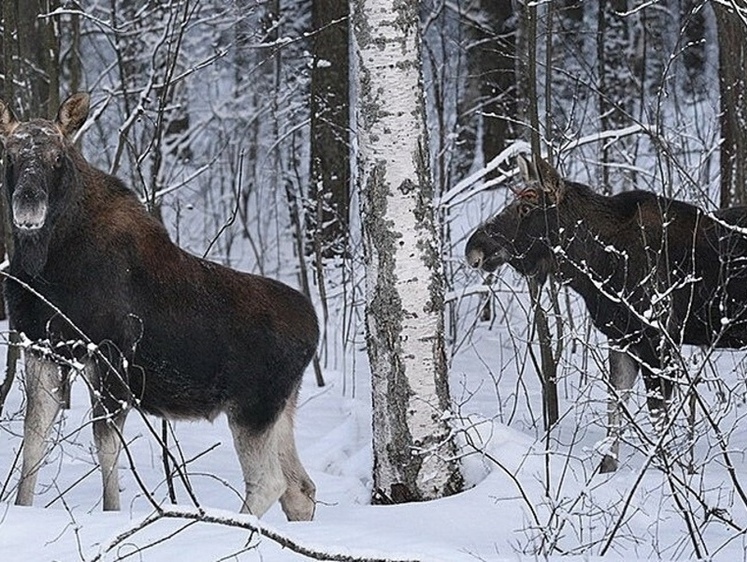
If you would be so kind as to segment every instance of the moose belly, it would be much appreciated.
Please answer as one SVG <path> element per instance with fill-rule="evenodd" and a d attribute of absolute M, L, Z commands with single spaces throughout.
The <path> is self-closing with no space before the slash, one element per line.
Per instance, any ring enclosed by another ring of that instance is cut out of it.
<path fill-rule="evenodd" d="M 127 375 L 130 389 L 137 407 L 151 414 L 174 419 L 185 419 L 204 418 L 212 420 L 219 412 L 228 399 L 229 392 L 225 370 L 218 364 L 209 364 L 203 359 L 190 365 L 188 358 L 176 361 L 160 353 L 152 354 L 137 353 L 132 365 L 128 369 Z"/>

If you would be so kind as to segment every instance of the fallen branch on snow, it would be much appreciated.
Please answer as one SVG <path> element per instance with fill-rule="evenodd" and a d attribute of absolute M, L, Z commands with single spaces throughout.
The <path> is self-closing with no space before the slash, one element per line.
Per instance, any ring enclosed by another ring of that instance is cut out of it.
<path fill-rule="evenodd" d="M 327 551 L 317 547 L 304 545 L 283 534 L 276 529 L 263 523 L 255 516 L 244 514 L 229 513 L 218 511 L 207 511 L 201 508 L 182 508 L 176 506 L 167 508 L 161 508 L 145 518 L 138 524 L 117 535 L 108 544 L 101 546 L 98 553 L 89 562 L 97 562 L 106 560 L 106 555 L 134 535 L 151 525 L 161 520 L 168 519 L 181 519 L 201 523 L 216 524 L 248 530 L 267 538 L 292 551 L 315 560 L 339 562 L 421 562 L 415 559 L 393 558 L 383 558 L 373 555 Z"/>

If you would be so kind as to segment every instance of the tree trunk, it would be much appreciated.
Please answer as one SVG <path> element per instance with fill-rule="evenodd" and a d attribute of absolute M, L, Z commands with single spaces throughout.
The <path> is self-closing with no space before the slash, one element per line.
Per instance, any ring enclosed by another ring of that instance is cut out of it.
<path fill-rule="evenodd" d="M 372 374 L 374 470 L 374 502 L 383 503 L 427 500 L 451 494 L 461 489 L 462 483 L 448 421 L 450 404 L 444 347 L 443 294 L 441 247 L 433 209 L 433 187 L 429 170 L 421 66 L 418 0 L 355 0 L 353 26 L 357 60 L 357 126 L 367 293 L 367 346 Z"/>
<path fill-rule="evenodd" d="M 747 204 L 747 77 L 744 72 L 747 65 L 747 43 L 744 38 L 747 33 L 747 26 L 731 8 L 716 3 L 712 3 L 716 18 L 719 48 L 720 125 L 721 129 L 720 162 L 721 189 L 720 198 L 721 207 Z"/>
<path fill-rule="evenodd" d="M 463 92 L 457 107 L 458 133 L 453 177 L 459 180 L 467 176 L 475 161 L 480 155 L 476 152 L 479 144 L 482 150 L 481 159 L 483 164 L 489 162 L 506 147 L 516 134 L 513 122 L 516 112 L 516 19 L 513 14 L 512 0 L 477 0 L 469 4 L 461 22 L 464 32 L 466 46 L 467 74 Z"/>
<path fill-rule="evenodd" d="M 636 74 L 631 61 L 631 43 L 629 35 L 628 21 L 624 15 L 628 12 L 626 0 L 613 0 L 598 3 L 597 36 L 598 107 L 600 118 L 600 129 L 604 131 L 623 127 L 630 124 L 630 101 L 634 95 L 636 84 L 629 79 Z M 619 170 L 602 165 L 599 180 L 599 187 L 606 195 L 632 187 L 627 174 Z M 619 147 L 611 147 L 608 143 L 601 143 L 600 148 L 600 162 L 605 163 L 620 162 L 622 158 Z"/>
<path fill-rule="evenodd" d="M 700 0 L 684 0 L 680 5 L 680 26 L 684 36 L 682 42 L 685 46 L 683 50 L 681 63 L 684 71 L 681 76 L 683 90 L 695 100 L 700 100 L 707 95 L 708 83 L 706 68 L 707 63 L 706 34 L 706 21 Z"/>
<path fill-rule="evenodd" d="M 553 353 L 553 343 L 546 312 L 541 305 L 541 287 L 535 279 L 529 279 L 529 286 L 533 310 L 534 310 L 533 323 L 540 351 L 540 363 L 535 365 L 538 369 L 542 387 L 544 429 L 549 432 L 559 418 L 559 409 L 557 389 L 557 362 Z M 527 109 L 530 126 L 529 135 L 533 155 L 541 156 L 541 137 L 548 138 L 550 134 L 549 127 L 545 131 L 544 135 L 540 135 L 539 102 L 537 72 L 538 8 L 535 4 L 525 6 L 525 37 L 527 73 L 523 81 L 527 89 Z M 545 81 L 549 82 L 551 77 L 549 65 L 545 65 Z M 551 158 L 551 147 L 547 145 L 548 158 Z M 552 39 L 548 32 L 547 39 L 549 44 Z M 545 30 L 552 30 L 548 22 Z M 551 52 L 546 53 L 549 60 Z"/>
<path fill-rule="evenodd" d="M 348 218 L 349 211 L 350 153 L 349 133 L 350 129 L 349 102 L 349 47 L 348 0 L 312 0 L 312 26 L 311 115 L 311 204 L 316 207 L 313 212 L 308 213 L 310 232 L 314 240 L 315 254 L 327 257 L 344 255 L 347 250 Z"/>

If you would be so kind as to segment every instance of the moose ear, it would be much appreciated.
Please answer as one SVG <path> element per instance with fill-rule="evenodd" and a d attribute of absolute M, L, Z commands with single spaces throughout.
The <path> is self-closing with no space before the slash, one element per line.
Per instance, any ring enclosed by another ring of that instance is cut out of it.
<path fill-rule="evenodd" d="M 525 183 L 530 183 L 538 180 L 536 169 L 533 162 L 528 159 L 524 154 L 517 154 L 517 162 L 519 166 L 522 177 Z"/>
<path fill-rule="evenodd" d="M 564 184 L 560 175 L 551 165 L 540 157 L 535 155 L 533 158 L 533 162 L 537 177 L 544 191 L 549 192 L 555 198 L 556 202 L 562 197 Z"/>
<path fill-rule="evenodd" d="M 56 122 L 64 136 L 69 138 L 77 132 L 87 119 L 90 105 L 90 96 L 86 93 L 76 93 L 67 98 L 61 105 L 57 113 Z"/>
<path fill-rule="evenodd" d="M 18 124 L 18 121 L 10 107 L 10 106 L 0 99 L 0 136 L 3 142 L 11 134 Z"/>

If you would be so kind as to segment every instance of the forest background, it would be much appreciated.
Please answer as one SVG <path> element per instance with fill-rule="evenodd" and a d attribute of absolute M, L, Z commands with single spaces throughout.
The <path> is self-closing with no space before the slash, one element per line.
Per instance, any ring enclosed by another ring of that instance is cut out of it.
<path fill-rule="evenodd" d="M 576 427 L 591 423 L 603 427 L 605 363 L 579 302 L 560 287 L 546 286 L 538 308 L 532 309 L 525 284 L 509 271 L 484 279 L 466 270 L 462 256 L 467 235 L 510 199 L 517 150 L 540 151 L 567 176 L 609 194 L 631 189 L 646 189 L 711 208 L 747 204 L 747 8 L 742 0 L 556 1 L 532 3 L 507 0 L 423 0 L 412 3 L 420 12 L 422 66 L 434 211 L 438 217 L 445 284 L 445 337 L 455 409 L 464 426 L 484 436 L 474 416 L 530 436 L 547 451 L 557 453 L 567 468 L 579 449 L 589 467 L 599 460 L 594 436 L 578 436 Z M 92 116 L 81 139 L 84 152 L 92 163 L 121 177 L 163 221 L 180 247 L 231 266 L 282 279 L 311 294 L 319 310 L 324 333 L 315 372 L 318 383 L 330 378 L 340 399 L 361 399 L 369 390 L 365 335 L 365 273 L 356 136 L 358 67 L 353 46 L 349 3 L 341 0 L 127 1 L 5 0 L 0 8 L 0 90 L 21 118 L 52 117 L 64 95 L 85 89 L 93 94 Z M 706 529 L 715 519 L 732 533 L 717 539 L 730 546 L 747 528 L 738 522 L 746 507 L 738 477 L 705 471 L 723 441 L 738 432 L 747 378 L 740 354 L 722 357 L 709 350 L 684 350 L 699 371 L 722 374 L 708 378 L 703 391 L 723 413 L 715 427 L 697 426 L 690 439 L 704 447 L 665 480 L 673 489 L 660 488 L 687 538 L 671 538 L 673 557 L 707 554 L 713 548 Z M 526 524 L 519 551 L 532 554 L 603 553 L 619 538 L 614 516 L 604 517 L 602 539 L 590 540 L 579 530 L 568 548 L 564 528 L 580 504 L 566 498 L 543 460 L 546 524 Z M 631 438 L 630 467 L 647 455 L 645 412 L 637 412 L 640 425 Z M 553 379 L 564 401 L 552 421 L 538 396 Z M 493 471 L 497 465 L 488 443 L 475 443 L 467 429 L 460 439 Z M 585 510 L 574 529 L 586 529 L 595 505 Z M 639 488 L 626 479 L 618 490 L 621 498 Z M 20 408 L 2 413 L 11 428 Z M 658 553 L 658 541 L 634 538 Z M 711 496 L 732 497 L 728 510 Z M 685 473 L 702 475 L 697 486 L 683 477 Z M 468 485 L 482 479 L 466 469 Z M 20 446 L 12 429 L 11 448 Z M 714 487 L 710 478 L 729 482 Z M 492 404 L 481 397 L 487 387 Z"/>

